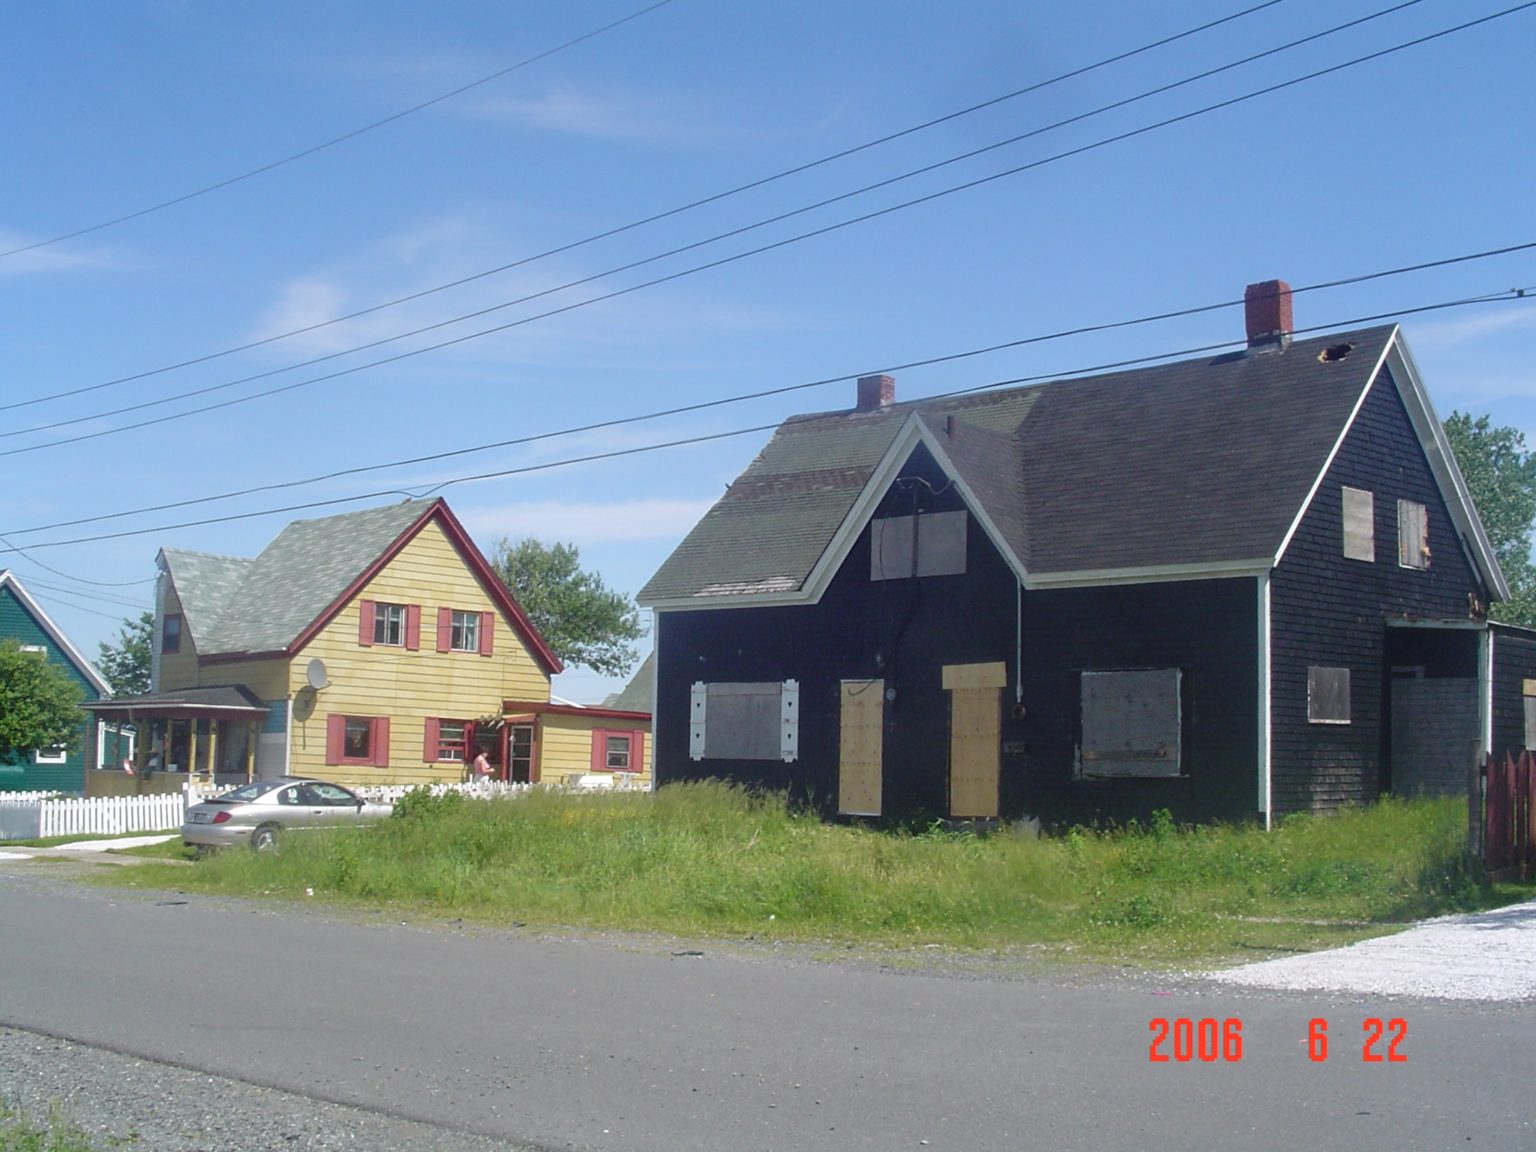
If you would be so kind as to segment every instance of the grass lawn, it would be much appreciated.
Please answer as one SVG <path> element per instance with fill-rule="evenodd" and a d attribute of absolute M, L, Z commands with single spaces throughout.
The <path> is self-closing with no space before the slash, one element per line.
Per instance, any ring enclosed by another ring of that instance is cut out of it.
<path fill-rule="evenodd" d="M 150 862 L 107 877 L 110 883 L 282 898 L 327 900 L 365 908 L 474 920 L 771 939 L 1007 950 L 1024 947 L 1067 958 L 1162 965 L 1328 947 L 1390 930 L 1410 920 L 1531 897 L 1531 887 L 1483 885 L 1477 865 L 1464 853 L 1465 807 L 1459 800 L 1390 801 L 1324 816 L 1293 816 L 1269 833 L 1242 827 L 1175 828 L 1165 817 L 1148 826 L 1038 838 L 1005 832 L 981 836 L 937 830 L 914 835 L 827 824 L 773 796 L 752 796 L 724 785 L 688 785 L 649 794 L 576 795 L 541 791 L 503 800 L 408 797 L 393 817 L 371 828 L 289 836 L 277 854 L 226 851 L 188 867 Z"/>

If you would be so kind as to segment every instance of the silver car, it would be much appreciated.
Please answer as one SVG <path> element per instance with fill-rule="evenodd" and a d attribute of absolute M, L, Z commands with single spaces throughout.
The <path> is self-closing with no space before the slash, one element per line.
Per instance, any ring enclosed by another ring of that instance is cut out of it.
<path fill-rule="evenodd" d="M 385 817 L 393 810 L 391 805 L 367 801 L 340 785 L 320 780 L 289 777 L 252 782 L 189 808 L 180 830 L 184 845 L 208 848 L 247 844 L 256 852 L 276 849 L 280 836 L 290 831 L 323 826 L 348 825 Z"/>

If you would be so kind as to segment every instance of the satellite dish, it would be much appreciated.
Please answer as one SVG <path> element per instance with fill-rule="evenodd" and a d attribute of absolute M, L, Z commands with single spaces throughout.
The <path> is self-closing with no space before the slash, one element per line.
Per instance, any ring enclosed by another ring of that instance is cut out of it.
<path fill-rule="evenodd" d="M 328 683 L 326 666 L 320 658 L 313 658 L 308 663 L 306 673 L 306 679 L 309 687 L 316 690 L 326 687 Z"/>

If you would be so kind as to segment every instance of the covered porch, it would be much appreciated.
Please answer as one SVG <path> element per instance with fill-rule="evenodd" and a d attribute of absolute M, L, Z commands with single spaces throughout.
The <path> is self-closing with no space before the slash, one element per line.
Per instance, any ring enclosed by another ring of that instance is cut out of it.
<path fill-rule="evenodd" d="M 255 778 L 257 739 L 270 709 L 243 684 L 179 690 L 97 701 L 85 705 L 97 720 L 121 730 L 122 724 L 133 723 L 139 736 L 131 751 L 125 747 L 106 748 L 104 758 L 117 777 L 135 777 L 140 791 L 164 791 L 167 782 L 193 780 L 220 785 L 235 785 Z"/>

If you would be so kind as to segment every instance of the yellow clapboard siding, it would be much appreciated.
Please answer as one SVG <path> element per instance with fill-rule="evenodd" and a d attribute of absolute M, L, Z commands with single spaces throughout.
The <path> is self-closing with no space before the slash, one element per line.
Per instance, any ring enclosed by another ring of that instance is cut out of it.
<path fill-rule="evenodd" d="M 548 700 L 549 678 L 535 660 L 510 619 L 502 614 L 439 526 L 431 522 L 290 662 L 289 691 L 303 692 L 308 661 L 317 657 L 325 663 L 329 685 L 314 695 L 312 714 L 303 720 L 295 708 L 291 757 L 292 771 L 350 779 L 354 783 L 415 783 L 462 779 L 463 765 L 424 761 L 424 737 L 427 718 L 473 720 L 499 716 L 505 698 Z M 326 718 L 331 714 L 390 718 L 389 766 L 385 768 L 325 765 Z M 390 646 L 358 644 L 360 600 L 418 605 L 421 610 L 420 650 Z M 493 656 L 436 651 L 437 609 L 496 613 Z"/>
<path fill-rule="evenodd" d="M 634 775 L 643 784 L 648 785 L 650 780 L 652 741 L 648 723 L 640 723 L 599 716 L 590 717 L 561 714 L 545 714 L 540 719 L 540 779 L 547 783 L 560 783 L 571 777 L 591 772 L 592 732 L 601 729 L 628 732 L 637 730 L 643 732 L 641 772 Z"/>
<path fill-rule="evenodd" d="M 882 785 L 884 680 L 844 680 L 841 685 L 841 717 L 839 755 L 839 813 L 861 815 L 880 815 L 882 810 Z"/>
<path fill-rule="evenodd" d="M 159 664 L 158 691 L 168 691 L 199 686 L 199 669 L 195 639 L 186 623 L 183 608 L 173 586 L 167 589 L 164 601 L 164 611 L 166 615 L 183 614 L 183 622 L 180 649 L 177 653 L 161 653 Z M 157 618 L 157 627 L 161 621 Z"/>

